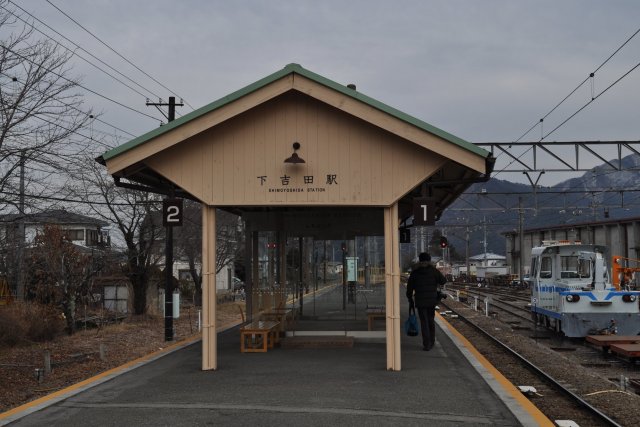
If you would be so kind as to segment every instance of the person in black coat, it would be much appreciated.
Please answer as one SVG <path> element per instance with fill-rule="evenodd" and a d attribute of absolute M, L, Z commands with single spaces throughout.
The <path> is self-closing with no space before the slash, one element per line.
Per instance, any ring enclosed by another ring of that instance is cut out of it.
<path fill-rule="evenodd" d="M 439 301 L 439 288 L 446 283 L 446 279 L 442 273 L 431 264 L 431 256 L 427 253 L 419 253 L 419 261 L 414 267 L 408 280 L 406 295 L 409 300 L 410 307 L 416 307 L 420 318 L 423 346 L 423 350 L 428 351 L 435 345 L 435 307 Z M 414 295 L 415 297 L 415 306 L 414 303 Z"/>

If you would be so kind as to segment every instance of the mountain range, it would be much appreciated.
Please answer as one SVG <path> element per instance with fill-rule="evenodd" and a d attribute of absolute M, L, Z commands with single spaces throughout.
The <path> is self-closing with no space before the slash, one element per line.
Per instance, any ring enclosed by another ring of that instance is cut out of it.
<path fill-rule="evenodd" d="M 574 223 L 582 223 L 606 221 L 640 216 L 640 155 L 634 154 L 622 158 L 622 171 L 618 171 L 605 163 L 586 172 L 580 177 L 572 178 L 549 187 L 538 187 L 534 190 L 530 184 L 521 184 L 495 178 L 491 178 L 488 182 L 473 184 L 465 193 L 446 209 L 436 226 L 446 234 L 451 245 L 461 254 L 465 253 L 467 228 L 469 232 L 470 256 L 485 252 L 484 240 L 486 234 L 486 252 L 505 255 L 505 239 L 502 233 L 509 231 L 517 231 L 519 226 L 519 212 L 521 206 L 523 213 L 523 229 L 541 228 Z"/>

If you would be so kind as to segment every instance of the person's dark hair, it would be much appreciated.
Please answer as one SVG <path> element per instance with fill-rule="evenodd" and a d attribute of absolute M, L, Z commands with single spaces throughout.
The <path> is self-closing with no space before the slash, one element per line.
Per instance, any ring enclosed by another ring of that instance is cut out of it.
<path fill-rule="evenodd" d="M 430 254 L 424 252 L 419 254 L 419 261 L 422 262 L 427 262 L 431 261 L 431 257 Z"/>

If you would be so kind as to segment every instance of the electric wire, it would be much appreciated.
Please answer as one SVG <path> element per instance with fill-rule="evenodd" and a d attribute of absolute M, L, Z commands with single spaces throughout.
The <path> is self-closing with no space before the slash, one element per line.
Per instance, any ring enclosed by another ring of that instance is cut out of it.
<path fill-rule="evenodd" d="M 184 98 L 180 96 L 160 82 L 121 54 L 108 44 L 82 25 L 77 21 L 49 0 L 47 0 L 48 3 L 62 14 L 69 19 L 86 32 L 110 50 L 132 66 L 149 78 L 162 87 L 174 95 L 181 99 L 193 110 L 195 110 Z"/>
<path fill-rule="evenodd" d="M 118 78 L 94 63 L 85 58 L 76 51 L 68 47 L 39 29 L 34 25 L 25 20 L 19 15 L 3 6 L 0 5 L 1 7 L 21 21 L 46 37 L 52 40 L 57 45 L 71 53 L 73 55 L 87 63 L 116 81 L 144 98 L 148 98 L 149 96 L 132 87 Z M 125 75 L 109 65 L 64 36 L 52 29 L 52 30 L 71 43 L 74 44 L 76 48 L 83 51 L 124 77 L 128 79 L 154 96 L 159 96 L 145 88 Z"/>
<path fill-rule="evenodd" d="M 590 79 L 624 47 L 627 44 L 640 32 L 640 27 L 620 46 L 604 61 L 592 72 L 575 88 L 548 112 L 526 132 L 519 138 L 515 142 L 519 141 L 551 114 L 561 105 Z"/>
<path fill-rule="evenodd" d="M 93 201 L 89 200 L 75 199 L 64 197 L 45 196 L 24 194 L 25 198 L 41 200 L 59 201 L 62 202 L 82 204 L 91 205 L 99 205 L 122 206 L 131 206 L 132 203 L 109 202 Z M 20 196 L 21 193 L 4 191 L 0 191 L 0 194 L 8 195 L 13 196 Z M 149 204 L 162 203 L 162 200 L 150 200 L 144 203 L 140 202 L 135 204 Z"/>
<path fill-rule="evenodd" d="M 50 69 L 46 68 L 32 60 L 9 48 L 0 43 L 0 47 L 10 52 L 24 60 L 34 65 L 38 66 L 56 76 L 64 80 L 100 97 L 115 104 L 149 118 L 155 121 L 159 120 L 158 118 L 150 115 L 134 108 L 126 105 L 109 97 L 91 89 L 56 72 Z"/>
<path fill-rule="evenodd" d="M 619 47 L 586 78 L 574 89 L 537 122 L 532 126 L 514 142 L 518 142 L 532 130 L 537 126 L 543 123 L 545 118 L 551 114 L 572 95 L 590 79 L 594 77 L 596 72 L 598 71 L 607 63 L 627 44 L 640 32 L 640 27 Z M 557 130 L 594 101 L 638 67 L 640 63 L 639 63 L 611 84 L 604 90 L 594 97 L 586 104 L 566 119 L 559 125 L 557 126 L 550 132 L 540 138 L 539 142 L 546 138 Z M 519 159 L 531 150 L 533 148 L 531 147 L 518 156 L 517 159 L 512 160 L 507 166 L 494 174 L 494 177 L 503 172 L 518 159 Z M 501 152 L 496 158 L 501 156 Z"/>
<path fill-rule="evenodd" d="M 640 66 L 640 62 L 633 67 L 612 83 L 597 95 L 594 97 L 575 112 L 568 117 L 558 125 L 551 131 L 542 137 L 540 141 L 547 138 L 550 135 L 574 117 L 592 103 L 602 95 L 614 86 L 624 78 Z"/>
<path fill-rule="evenodd" d="M 116 126 L 111 123 L 105 121 L 94 115 L 93 119 L 123 133 L 135 138 L 137 136 L 133 134 Z M 78 108 L 73 105 L 60 100 L 56 98 L 51 98 L 61 104 L 78 112 L 87 116 L 91 116 L 92 113 L 87 112 Z M 103 131 L 95 129 L 95 131 L 117 138 L 118 136 L 117 134 L 113 134 Z M 0 74 L 1 74 L 9 78 L 15 78 L 17 82 L 22 83 L 20 80 L 12 76 L 11 76 L 0 70 Z M 47 95 L 45 92 L 33 87 L 32 89 L 43 95 Z M 8 86 L 8 84 L 4 84 L 4 85 L 0 83 L 0 86 Z"/>

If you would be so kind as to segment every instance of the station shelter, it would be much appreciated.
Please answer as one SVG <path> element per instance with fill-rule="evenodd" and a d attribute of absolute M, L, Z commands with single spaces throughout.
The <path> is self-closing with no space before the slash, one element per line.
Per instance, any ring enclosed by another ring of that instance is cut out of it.
<path fill-rule="evenodd" d="M 487 151 L 363 94 L 352 85 L 342 85 L 295 64 L 290 64 L 277 72 L 109 151 L 102 156 L 109 172 L 119 184 L 131 183 L 147 191 L 195 199 L 203 205 L 202 285 L 203 289 L 203 370 L 217 369 L 215 256 L 216 252 L 216 208 L 242 215 L 246 227 L 247 289 L 247 313 L 250 318 L 264 301 L 259 301 L 259 235 L 269 232 L 284 272 L 286 236 L 310 236 L 316 239 L 350 239 L 356 236 L 384 236 L 383 300 L 385 317 L 386 367 L 390 370 L 401 370 L 400 338 L 401 334 L 400 298 L 405 298 L 400 288 L 400 226 L 411 224 L 416 200 L 426 201 L 429 212 L 423 219 L 435 220 L 470 184 L 489 179 L 494 160 Z"/>

